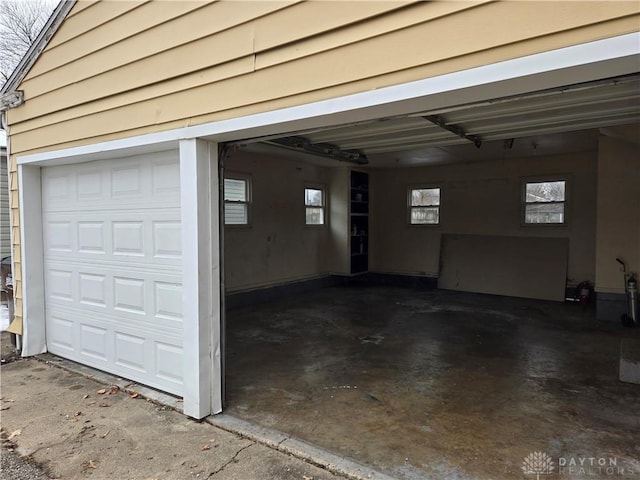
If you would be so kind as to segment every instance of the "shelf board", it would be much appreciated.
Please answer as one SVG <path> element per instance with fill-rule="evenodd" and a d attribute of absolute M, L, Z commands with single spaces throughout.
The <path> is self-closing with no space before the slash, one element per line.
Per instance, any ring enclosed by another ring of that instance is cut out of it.
<path fill-rule="evenodd" d="M 351 234 L 352 237 L 368 237 L 368 234 Z"/>
<path fill-rule="evenodd" d="M 368 213 L 351 213 L 351 216 L 357 216 L 364 217 L 368 216 Z"/>
<path fill-rule="evenodd" d="M 368 187 L 357 187 L 351 186 L 350 188 L 352 191 L 367 192 L 369 191 Z"/>
<path fill-rule="evenodd" d="M 359 256 L 367 256 L 368 254 L 368 252 L 364 252 L 366 253 L 352 253 L 351 255 L 352 257 Z"/>

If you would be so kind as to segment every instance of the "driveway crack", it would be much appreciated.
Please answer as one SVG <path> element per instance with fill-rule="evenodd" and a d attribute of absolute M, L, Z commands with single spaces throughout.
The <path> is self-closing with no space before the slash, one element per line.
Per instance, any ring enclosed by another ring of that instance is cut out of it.
<path fill-rule="evenodd" d="M 238 462 L 238 456 L 245 450 L 254 445 L 255 445 L 255 442 L 251 442 L 251 443 L 241 448 L 234 454 L 232 458 L 217 469 L 215 471 L 211 472 L 207 478 L 210 478 L 216 475 L 224 470 L 229 464 Z"/>

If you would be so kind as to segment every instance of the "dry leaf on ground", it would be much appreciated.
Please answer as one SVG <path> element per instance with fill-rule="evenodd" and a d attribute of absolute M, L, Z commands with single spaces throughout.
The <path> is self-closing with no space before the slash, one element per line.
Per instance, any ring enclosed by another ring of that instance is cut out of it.
<path fill-rule="evenodd" d="M 17 436 L 21 435 L 22 432 L 21 429 L 19 429 L 14 431 L 9 435 L 8 440 L 11 440 Z"/>

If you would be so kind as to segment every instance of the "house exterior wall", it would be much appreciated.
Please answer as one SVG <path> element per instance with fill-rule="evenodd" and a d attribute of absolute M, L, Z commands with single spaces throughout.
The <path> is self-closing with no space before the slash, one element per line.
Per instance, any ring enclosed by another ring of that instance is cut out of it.
<path fill-rule="evenodd" d="M 7 157 L 5 147 L 0 147 L 0 258 L 3 258 L 11 254 L 9 205 L 9 195 L 8 172 Z"/>
<path fill-rule="evenodd" d="M 636 2 L 618 1 L 590 2 L 588 8 L 573 2 L 364 2 L 342 2 L 328 6 L 321 2 L 81 2 L 77 3 L 32 69 L 18 88 L 24 91 L 26 103 L 7 112 L 12 151 L 11 170 L 16 172 L 16 156 L 150 133 L 272 110 L 384 87 L 637 31 L 640 7 Z M 15 253 L 16 318 L 22 316 L 17 179 L 13 175 L 10 196 L 14 221 L 11 234 Z"/>
<path fill-rule="evenodd" d="M 372 174 L 372 189 L 375 194 L 373 205 L 373 249 L 370 257 L 371 269 L 378 272 L 433 276 L 437 277 L 440 272 L 440 249 L 442 236 L 448 234 L 523 237 L 552 237 L 569 238 L 568 279 L 574 285 L 584 280 L 595 281 L 596 183 L 597 151 L 578 154 L 489 161 L 470 164 L 386 170 L 374 170 Z M 567 179 L 567 224 L 562 226 L 539 225 L 522 225 L 522 188 L 523 182 L 543 179 Z M 413 226 L 408 224 L 407 201 L 407 188 L 418 185 L 441 187 L 440 226 Z M 495 262 L 504 261 L 496 257 Z"/>
<path fill-rule="evenodd" d="M 99 2 L 89 5 L 79 1 L 19 88 L 25 92 L 25 104 L 8 112 L 13 154 L 22 154 L 185 126 L 291 106 L 457 71 L 539 52 L 637 31 L 640 7 L 634 2 L 590 2 L 588 9 L 569 2 L 507 2 L 390 2 L 340 2 L 329 7 L 323 2 Z"/>

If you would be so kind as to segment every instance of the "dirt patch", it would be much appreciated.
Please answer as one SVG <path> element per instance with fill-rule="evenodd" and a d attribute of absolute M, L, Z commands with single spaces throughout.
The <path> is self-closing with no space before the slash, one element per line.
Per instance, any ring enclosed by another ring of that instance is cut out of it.
<path fill-rule="evenodd" d="M 10 363 L 21 358 L 19 353 L 17 351 L 15 346 L 12 341 L 12 335 L 7 332 L 1 332 L 0 337 L 0 360 L 2 364 Z"/>

